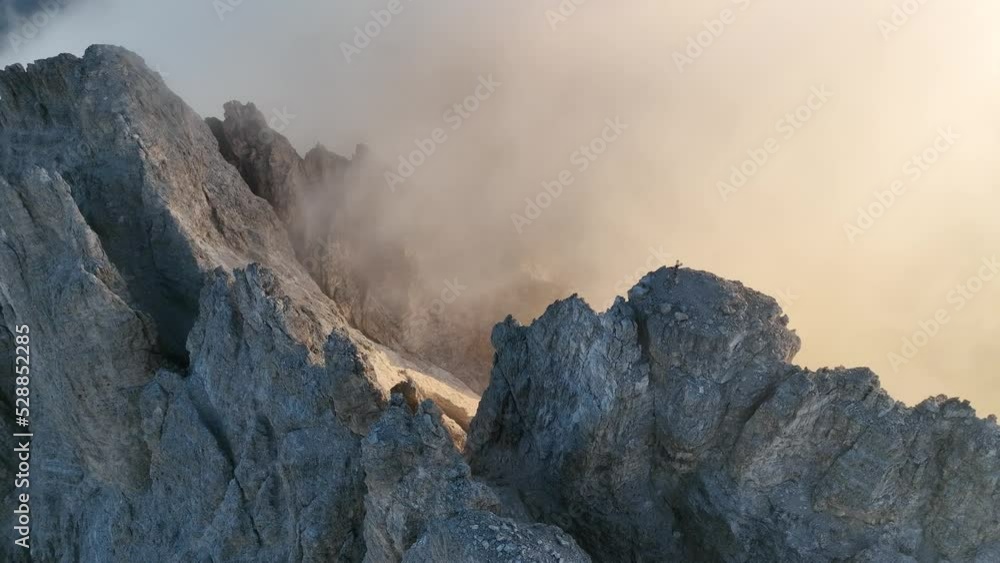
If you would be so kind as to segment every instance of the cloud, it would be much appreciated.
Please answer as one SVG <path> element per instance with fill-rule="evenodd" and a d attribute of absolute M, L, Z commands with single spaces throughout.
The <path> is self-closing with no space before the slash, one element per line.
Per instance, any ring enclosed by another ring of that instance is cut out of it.
<path fill-rule="evenodd" d="M 222 20 L 209 0 L 144 1 L 80 0 L 82 6 L 18 55 L 22 61 L 68 51 L 80 54 L 89 43 L 117 43 L 139 52 L 201 115 L 220 115 L 223 102 L 236 98 L 252 101 L 264 111 L 297 115 L 284 132 L 303 153 L 318 141 L 345 155 L 363 141 L 386 166 L 379 169 L 378 237 L 406 242 L 432 292 L 456 277 L 469 288 L 449 312 L 489 295 L 505 295 L 505 274 L 523 269 L 604 305 L 641 270 L 679 259 L 690 266 L 708 269 L 774 295 L 791 294 L 788 314 L 805 342 L 800 360 L 813 367 L 833 364 L 872 365 L 895 396 L 912 403 L 939 392 L 969 397 L 989 412 L 1000 410 L 997 378 L 1000 290 L 985 291 L 898 375 L 886 359 L 981 257 L 1000 247 L 995 179 L 1000 174 L 996 103 L 1000 40 L 990 27 L 1000 13 L 993 0 L 929 4 L 886 39 L 878 22 L 893 16 L 895 0 L 860 3 L 805 3 L 792 0 L 721 2 L 711 6 L 690 2 L 582 3 L 553 27 L 547 9 L 559 10 L 560 1 L 514 3 L 404 0 L 405 9 L 388 18 L 389 0 L 358 2 L 231 2 Z M 938 129 L 952 127 L 962 137 L 853 245 L 843 229 L 898 179 L 909 181 L 907 165 L 934 143 Z M 717 185 L 753 154 L 778 147 L 737 193 L 723 202 Z M 617 116 L 630 127 L 593 162 L 583 152 Z M 381 175 L 424 146 L 414 173 L 391 192 Z M 500 86 L 460 120 L 446 111 L 466 101 L 490 74 Z M 836 94 L 808 121 L 795 115 L 815 87 L 824 85 Z M 549 200 L 547 187 L 559 195 L 520 234 L 510 217 Z M 345 61 L 343 44 L 366 46 Z M 778 123 L 800 124 L 788 139 Z M 673 53 L 692 59 L 679 72 Z"/>
<path fill-rule="evenodd" d="M 0 0 L 0 51 L 8 51 L 19 52 L 27 42 L 34 40 L 44 34 L 51 23 L 60 17 L 66 9 L 81 2 L 83 0 Z"/>

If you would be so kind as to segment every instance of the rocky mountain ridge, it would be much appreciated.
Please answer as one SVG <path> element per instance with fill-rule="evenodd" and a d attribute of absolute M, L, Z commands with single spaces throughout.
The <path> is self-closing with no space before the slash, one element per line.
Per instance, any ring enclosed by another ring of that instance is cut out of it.
<path fill-rule="evenodd" d="M 350 187 L 365 150 L 348 159 L 318 148 L 303 158 L 248 105 L 226 104 L 224 120 L 202 120 L 139 57 L 121 48 L 95 45 L 79 58 L 68 54 L 0 72 L 0 422 L 3 447 L 12 450 L 12 336 L 15 325 L 29 324 L 33 335 L 33 522 L 31 554 L 13 545 L 9 510 L 1 514 L 4 561 L 589 561 L 1000 561 L 1000 433 L 995 418 L 980 420 L 965 402 L 939 397 L 910 409 L 888 397 L 868 369 L 806 371 L 790 363 L 800 343 L 773 299 L 710 274 L 679 268 L 654 271 L 602 315 L 576 297 L 558 302 L 527 328 L 509 318 L 494 328 L 492 371 L 481 403 L 464 371 L 483 365 L 484 352 L 439 351 L 456 327 L 430 325 L 425 341 L 414 345 L 395 325 L 407 300 L 353 274 L 372 245 L 344 212 L 319 239 L 304 234 L 299 208 L 321 184 Z M 14 467 L 0 463 L 0 498 L 11 507 Z M 341 206 L 364 205 L 367 196 L 337 191 Z M 372 308 L 371 295 L 390 306 Z"/>

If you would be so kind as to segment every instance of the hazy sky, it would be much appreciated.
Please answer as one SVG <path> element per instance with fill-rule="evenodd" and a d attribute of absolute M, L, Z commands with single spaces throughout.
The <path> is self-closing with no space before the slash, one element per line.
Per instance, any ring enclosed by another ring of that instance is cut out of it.
<path fill-rule="evenodd" d="M 997 144 L 1000 37 L 994 30 L 1000 8 L 993 0 L 881 0 L 853 3 L 801 0 L 618 3 L 572 0 L 541 2 L 504 3 L 449 0 L 351 1 L 180 0 L 173 2 L 78 0 L 62 11 L 38 19 L 41 30 L 9 22 L 2 62 L 25 62 L 99 42 L 121 44 L 138 52 L 202 115 L 217 115 L 228 99 L 255 101 L 303 151 L 318 141 L 349 155 L 357 142 L 367 142 L 385 163 L 395 163 L 440 128 L 446 137 L 393 194 L 385 213 L 401 238 L 420 231 L 414 240 L 430 278 L 461 278 L 481 293 L 503 290 L 502 270 L 512 258 L 581 293 L 600 309 L 646 270 L 676 260 L 739 280 L 779 298 L 805 342 L 799 362 L 815 369 L 824 365 L 871 365 L 894 395 L 910 404 L 937 393 L 966 396 L 985 414 L 1000 411 L 1000 322 L 1000 277 L 989 264 L 1000 252 Z M 569 180 L 556 198 L 542 196 L 565 169 Z M 525 197 L 547 205 L 530 221 Z M 384 26 L 370 12 L 396 9 Z M 749 171 L 742 187 L 732 167 Z M 376 37 L 354 38 L 367 25 Z M 859 208 L 879 216 L 859 221 Z M 625 125 L 610 133 L 607 119 Z M 454 103 L 476 108 L 456 113 Z"/>

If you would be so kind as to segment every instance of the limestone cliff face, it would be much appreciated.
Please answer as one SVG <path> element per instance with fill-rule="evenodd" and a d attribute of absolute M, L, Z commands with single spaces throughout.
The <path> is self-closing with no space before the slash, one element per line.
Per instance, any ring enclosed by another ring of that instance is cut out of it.
<path fill-rule="evenodd" d="M 367 204 L 351 187 L 365 152 L 348 160 L 318 148 L 301 159 L 250 105 L 227 104 L 225 119 L 205 123 L 137 56 L 119 47 L 95 46 L 81 58 L 65 55 L 0 71 L 0 447 L 11 452 L 14 327 L 26 323 L 32 330 L 32 550 L 13 547 L 11 511 L 0 511 L 0 561 L 124 563 L 138 561 L 254 562 L 775 561 L 1000 561 L 1000 430 L 958 400 L 932 399 L 912 410 L 890 399 L 867 369 L 808 372 L 789 363 L 800 344 L 772 299 L 709 274 L 674 268 L 653 273 L 603 315 L 576 298 L 558 302 L 528 328 L 507 319 L 492 331 L 496 354 L 489 385 L 476 414 L 479 397 L 445 367 L 481 365 L 488 354 L 453 336 L 465 326 L 426 323 L 419 342 L 396 323 L 406 311 L 397 286 L 355 274 L 399 250 L 366 244 L 361 220 L 347 211 L 326 223 L 334 236 L 314 238 L 295 221 L 320 184 L 345 186 L 333 208 Z M 0 455 L 0 503 L 12 507 L 13 465 Z M 330 244 L 316 259 L 311 243 Z"/>

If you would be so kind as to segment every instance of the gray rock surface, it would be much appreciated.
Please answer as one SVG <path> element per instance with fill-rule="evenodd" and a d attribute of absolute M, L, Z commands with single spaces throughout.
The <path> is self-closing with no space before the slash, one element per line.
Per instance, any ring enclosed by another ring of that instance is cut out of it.
<path fill-rule="evenodd" d="M 410 549 L 403 558 L 403 563 L 436 563 L 440 562 L 459 563 L 588 563 L 592 559 L 577 546 L 574 539 L 556 527 L 537 524 L 524 524 L 483 511 L 465 511 L 445 520 L 437 520 L 429 524 L 427 530 Z"/>
<path fill-rule="evenodd" d="M 0 77 L 0 126 L 0 158 L 8 175 L 35 165 L 61 177 L 69 185 L 77 208 L 122 276 L 137 307 L 149 315 L 159 328 L 159 351 L 179 363 L 185 363 L 185 341 L 197 311 L 197 299 L 204 273 L 221 265 L 231 269 L 253 261 L 291 272 L 299 270 L 283 227 L 266 202 L 246 195 L 246 186 L 236 171 L 221 157 L 216 140 L 200 118 L 133 54 L 119 48 L 99 46 L 90 48 L 81 60 L 68 54 L 36 62 L 25 69 L 17 65 L 7 68 Z"/>
<path fill-rule="evenodd" d="M 304 181 L 301 159 L 287 139 L 274 133 L 261 112 L 252 104 L 245 105 L 232 101 L 224 105 L 224 120 L 209 117 L 206 121 L 220 145 L 220 152 L 227 161 L 236 167 L 252 192 L 267 201 L 285 222 L 298 206 L 299 190 Z"/>
<path fill-rule="evenodd" d="M 154 456 L 151 486 L 144 496 L 132 501 L 135 511 L 149 510 L 132 519 L 143 531 L 134 531 L 119 549 L 125 560 L 138 560 L 157 552 L 167 559 L 179 552 L 189 554 L 181 560 L 209 556 L 218 561 L 356 561 L 364 551 L 360 535 L 364 490 L 360 459 L 360 438 L 335 413 L 333 395 L 338 378 L 362 377 L 363 361 L 354 362 L 351 373 L 342 371 L 343 365 L 326 365 L 324 355 L 323 321 L 309 318 L 310 312 L 291 299 L 273 273 L 255 264 L 231 274 L 219 271 L 212 275 L 201 295 L 201 313 L 188 341 L 193 363 L 186 378 L 162 371 L 142 395 L 142 434 Z M 164 537 L 156 529 L 174 531 L 165 536 L 187 540 L 150 545 L 135 540 Z M 198 451 L 198 471 L 177 462 L 189 457 Z"/>
<path fill-rule="evenodd" d="M 528 328 L 509 319 L 493 331 L 497 354 L 492 381 L 469 432 L 468 453 L 474 474 L 508 491 L 535 518 L 563 526 L 598 561 L 996 561 L 1000 527 L 1000 433 L 995 419 L 979 420 L 967 403 L 939 398 L 909 409 L 886 395 L 869 369 L 806 371 L 789 364 L 800 343 L 773 299 L 705 273 L 673 268 L 653 272 L 607 312 L 598 315 L 577 297 L 557 303 Z"/>
<path fill-rule="evenodd" d="M 31 326 L 33 367 L 32 561 L 359 561 L 363 555 L 363 477 L 359 443 L 387 403 L 390 389 L 404 382 L 437 401 L 459 424 L 468 425 L 477 397 L 450 374 L 373 343 L 348 324 L 299 263 L 282 223 L 267 202 L 254 196 L 237 170 L 224 159 L 212 131 L 136 55 L 116 47 L 96 46 L 81 58 L 65 55 L 0 72 L 0 353 L 8 370 L 10 335 L 18 323 Z M 1 560 L 25 557 L 10 541 L 3 541 Z M 6 387 L 0 405 L 4 426 L 12 420 Z M 4 538 L 11 534 L 10 510 L 0 514 Z M 0 495 L 9 498 L 12 479 L 4 479 Z"/>
<path fill-rule="evenodd" d="M 71 447 L 94 476 L 132 488 L 145 484 L 149 454 L 133 432 L 139 419 L 135 396 L 161 362 L 155 351 L 156 329 L 149 318 L 129 305 L 130 293 L 123 278 L 109 260 L 97 238 L 74 203 L 68 186 L 59 175 L 52 176 L 42 168 L 30 167 L 19 174 L 0 179 L 0 271 L 4 272 L 0 301 L 5 334 L 14 335 L 17 325 L 28 324 L 33 347 L 31 371 L 40 375 L 32 380 L 34 392 L 49 399 L 37 402 L 33 410 L 40 456 L 49 448 Z M 64 444 L 49 444 L 58 437 Z M 12 385 L 13 379 L 5 379 L 5 385 Z"/>
<path fill-rule="evenodd" d="M 470 479 L 471 472 L 442 423 L 441 411 L 430 401 L 422 402 L 413 413 L 400 394 L 393 394 L 393 404 L 378 423 L 373 426 L 363 445 L 363 463 L 367 493 L 365 500 L 365 526 L 366 562 L 375 563 L 397 562 L 432 521 L 447 518 L 465 510 L 498 510 L 500 503 L 495 494 L 486 486 Z"/>
<path fill-rule="evenodd" d="M 589 558 L 568 535 L 554 527 L 521 523 L 498 515 L 502 505 L 495 492 L 485 485 L 472 479 L 469 467 L 456 449 L 437 406 L 430 400 L 416 405 L 405 394 L 393 394 L 391 406 L 372 428 L 362 447 L 366 486 L 364 535 L 366 548 L 365 561 L 371 563 L 412 562 L 442 562 L 539 561 L 589 562 Z"/>

